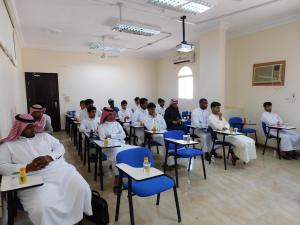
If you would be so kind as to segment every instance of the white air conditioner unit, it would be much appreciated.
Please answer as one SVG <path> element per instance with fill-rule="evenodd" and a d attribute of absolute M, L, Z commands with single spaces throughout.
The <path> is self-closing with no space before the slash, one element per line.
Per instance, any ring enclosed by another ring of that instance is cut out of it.
<path fill-rule="evenodd" d="M 172 60 L 173 64 L 177 64 L 190 63 L 194 63 L 195 61 L 195 52 L 191 52 L 187 53 L 182 53 L 178 54 L 175 56 L 174 56 Z"/>

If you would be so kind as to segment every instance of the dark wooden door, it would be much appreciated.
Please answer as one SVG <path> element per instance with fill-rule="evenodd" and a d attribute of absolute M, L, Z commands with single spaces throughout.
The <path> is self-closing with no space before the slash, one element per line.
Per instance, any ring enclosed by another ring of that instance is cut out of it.
<path fill-rule="evenodd" d="M 51 117 L 53 129 L 55 131 L 60 131 L 61 127 L 60 118 L 59 92 L 58 85 L 58 73 L 43 73 L 25 72 L 26 91 L 27 97 L 27 102 L 28 112 L 31 105 L 36 104 L 40 104 L 47 108 L 46 113 Z"/>

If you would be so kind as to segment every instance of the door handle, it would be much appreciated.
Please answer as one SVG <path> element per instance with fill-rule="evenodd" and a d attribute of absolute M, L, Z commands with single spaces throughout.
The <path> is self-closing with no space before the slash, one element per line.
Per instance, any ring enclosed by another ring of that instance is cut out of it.
<path fill-rule="evenodd" d="M 58 105 L 57 101 L 54 101 L 55 110 L 56 108 L 57 110 Z"/>

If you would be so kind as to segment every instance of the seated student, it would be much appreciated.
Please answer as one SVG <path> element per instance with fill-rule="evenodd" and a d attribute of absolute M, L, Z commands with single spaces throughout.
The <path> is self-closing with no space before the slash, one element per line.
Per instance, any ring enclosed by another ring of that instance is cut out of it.
<path fill-rule="evenodd" d="M 122 123 L 127 122 L 131 122 L 132 116 L 133 114 L 131 109 L 127 108 L 128 103 L 126 102 L 128 101 L 124 100 L 121 103 L 121 109 L 118 113 L 118 116 L 120 120 Z M 130 125 L 129 123 L 125 123 L 123 126 L 127 133 L 129 133 Z"/>
<path fill-rule="evenodd" d="M 101 116 L 100 125 L 98 129 L 100 139 L 103 140 L 107 138 L 112 140 L 117 141 L 123 145 L 121 147 L 111 148 L 107 149 L 102 152 L 107 156 L 108 160 L 112 163 L 112 168 L 115 175 L 114 186 L 114 192 L 116 193 L 118 186 L 118 170 L 116 167 L 116 157 L 118 153 L 124 150 L 128 149 L 133 148 L 133 146 L 127 145 L 125 145 L 125 138 L 126 136 L 124 131 L 121 125 L 116 121 L 115 122 L 115 117 L 116 113 L 110 108 L 106 107 L 107 108 L 104 108 Z"/>
<path fill-rule="evenodd" d="M 83 110 L 86 108 L 85 104 L 85 100 L 81 100 L 80 103 L 80 109 L 77 111 L 76 112 L 75 116 L 78 121 L 81 121 L 81 118 L 83 118 L 83 115 L 85 111 Z"/>
<path fill-rule="evenodd" d="M 156 106 L 156 112 L 161 115 L 164 116 L 165 112 L 165 107 L 164 109 L 165 101 L 165 100 L 161 98 L 158 99 L 158 104 Z"/>
<path fill-rule="evenodd" d="M 89 117 L 87 109 L 91 106 L 94 106 L 94 101 L 91 99 L 86 99 L 85 102 L 85 108 L 83 113 L 82 114 L 82 118 L 79 119 L 82 121 L 84 119 Z M 97 109 L 96 116 L 96 117 L 100 118 L 101 116 L 101 111 Z"/>
<path fill-rule="evenodd" d="M 294 150 L 300 150 L 300 133 L 293 130 L 282 130 L 280 131 L 279 132 L 279 137 L 281 138 L 280 147 L 281 151 L 286 153 L 281 156 L 285 159 L 290 160 L 291 158 L 298 159 Z M 265 112 L 262 113 L 261 120 L 263 122 L 267 125 L 271 126 L 272 125 L 277 125 L 279 121 L 280 126 L 281 125 L 283 124 L 283 121 L 281 117 L 275 113 L 272 112 L 272 103 L 270 102 L 266 102 L 263 104 Z M 277 136 L 277 130 L 271 129 L 270 134 L 274 136 Z"/>
<path fill-rule="evenodd" d="M 239 159 L 243 161 L 244 163 L 248 163 L 249 161 L 257 158 L 256 153 L 255 141 L 252 139 L 246 136 L 242 135 L 235 135 L 237 136 L 231 135 L 233 136 L 228 136 L 226 137 L 226 141 L 231 143 L 235 148 L 234 147 L 234 152 L 231 152 L 232 162 L 233 165 L 235 165 L 237 160 Z M 221 104 L 218 102 L 212 102 L 211 105 L 211 109 L 212 113 L 209 117 L 208 120 L 208 124 L 212 129 L 217 130 L 229 130 L 230 126 L 229 124 L 222 115 L 221 110 Z"/>
<path fill-rule="evenodd" d="M 135 103 L 135 105 L 132 109 L 133 114 L 139 107 L 140 109 L 140 98 L 139 97 L 135 97 L 134 99 Z"/>
<path fill-rule="evenodd" d="M 84 132 L 88 133 L 92 131 L 97 132 L 98 132 L 98 126 L 100 122 L 100 118 L 98 117 L 96 117 L 96 111 L 97 111 L 96 107 L 92 106 L 91 106 L 87 109 L 89 117 L 82 120 L 81 124 L 80 125 L 79 130 L 80 132 Z"/>
<path fill-rule="evenodd" d="M 53 134 L 53 130 L 51 122 L 51 118 L 49 115 L 45 114 L 46 110 L 47 109 L 43 107 L 40 105 L 36 104 L 30 107 L 30 114 L 34 117 L 37 122 L 36 127 L 36 131 L 37 133 L 46 132 L 50 134 Z"/>
<path fill-rule="evenodd" d="M 208 133 L 207 131 L 208 125 L 208 121 L 209 113 L 207 109 L 208 105 L 208 103 L 207 99 L 203 98 L 202 97 L 199 101 L 199 107 L 193 110 L 191 116 L 191 124 L 192 126 L 198 128 L 196 129 L 195 130 L 195 135 L 196 135 L 200 138 L 201 146 L 202 144 L 202 149 L 205 153 L 205 156 L 206 160 L 209 160 L 209 152 L 211 151 L 213 143 L 212 142 L 212 138 L 209 131 Z M 221 158 L 216 154 L 215 152 L 215 157 Z"/>
<path fill-rule="evenodd" d="M 132 117 L 132 124 L 136 126 L 143 126 L 145 121 L 145 119 L 148 114 L 147 108 L 148 102 L 149 101 L 145 98 L 141 98 L 140 101 L 140 106 L 134 113 Z M 136 131 L 136 135 L 138 138 L 138 144 L 141 145 L 144 141 L 144 128 L 137 128 Z"/>
<path fill-rule="evenodd" d="M 26 212 L 28 212 L 30 219 L 34 225 L 42 225 L 57 224 L 72 225 L 81 221 L 84 213 L 88 215 L 92 215 L 91 200 L 91 191 L 89 185 L 77 171 L 74 167 L 65 161 L 64 156 L 65 151 L 63 145 L 56 139 L 52 136 L 46 133 L 35 133 L 36 121 L 30 114 L 16 115 L 13 126 L 7 138 L 0 140 L 0 175 L 10 175 L 19 171 L 20 168 L 26 168 L 26 172 L 31 174 L 42 176 L 44 185 L 37 187 L 28 189 L 20 190 L 17 193 Z"/>
<path fill-rule="evenodd" d="M 165 119 L 167 125 L 167 129 L 170 130 L 179 130 L 183 129 L 182 120 L 178 107 L 178 100 L 176 99 L 171 99 L 170 104 L 170 105 L 165 111 L 164 119 Z"/>
<path fill-rule="evenodd" d="M 114 99 L 110 98 L 109 100 L 108 98 L 108 103 L 110 108 L 112 108 L 117 114 L 119 110 L 119 108 L 117 107 L 115 107 L 114 102 L 115 102 Z"/>

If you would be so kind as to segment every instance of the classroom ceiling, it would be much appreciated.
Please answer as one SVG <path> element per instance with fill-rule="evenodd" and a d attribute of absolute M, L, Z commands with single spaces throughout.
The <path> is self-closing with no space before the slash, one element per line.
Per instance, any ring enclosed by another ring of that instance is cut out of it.
<path fill-rule="evenodd" d="M 140 55 L 154 57 L 159 57 L 173 50 L 175 51 L 175 46 L 182 41 L 182 37 L 181 24 L 178 20 L 183 13 L 157 7 L 150 4 L 148 0 L 41 0 L 13 0 L 11 6 L 16 19 L 16 26 L 17 30 L 21 36 L 21 45 L 25 48 L 41 48 L 57 50 L 63 50 L 80 51 L 89 52 L 87 42 L 101 42 L 103 34 L 105 38 L 106 45 L 128 49 L 123 54 L 127 54 Z M 210 10 L 200 15 L 191 15 L 187 14 L 186 38 L 188 42 L 197 43 L 201 33 L 217 26 L 221 23 L 231 24 L 228 30 L 228 36 L 238 36 L 243 34 L 252 32 L 300 18 L 300 0 L 205 0 L 215 4 L 216 6 Z M 119 11 L 118 2 L 123 2 L 122 13 L 123 19 L 133 21 L 142 24 L 153 25 L 160 28 L 163 33 L 150 37 L 146 37 L 123 33 L 119 33 L 111 30 L 110 21 L 119 18 Z"/>

